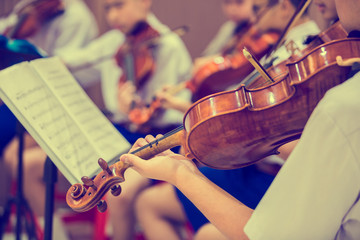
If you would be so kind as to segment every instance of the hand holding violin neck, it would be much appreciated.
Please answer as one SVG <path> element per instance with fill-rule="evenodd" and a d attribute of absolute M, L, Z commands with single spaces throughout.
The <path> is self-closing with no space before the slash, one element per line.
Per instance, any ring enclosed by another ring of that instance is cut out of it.
<path fill-rule="evenodd" d="M 129 164 L 122 161 L 118 161 L 109 167 L 104 159 L 99 159 L 99 165 L 103 170 L 93 179 L 86 177 L 82 177 L 83 185 L 78 183 L 71 186 L 66 195 L 66 199 L 67 203 L 74 211 L 83 212 L 87 211 L 97 205 L 100 212 L 106 211 L 106 202 L 100 199 L 111 189 L 112 194 L 116 196 L 120 194 L 121 190 L 119 183 L 125 181 L 124 174 L 127 168 L 131 167 Z M 164 151 L 176 146 L 180 145 L 184 142 L 185 134 L 183 127 L 179 127 L 160 138 L 150 143 L 131 152 L 137 156 L 144 159 L 148 159 Z"/>

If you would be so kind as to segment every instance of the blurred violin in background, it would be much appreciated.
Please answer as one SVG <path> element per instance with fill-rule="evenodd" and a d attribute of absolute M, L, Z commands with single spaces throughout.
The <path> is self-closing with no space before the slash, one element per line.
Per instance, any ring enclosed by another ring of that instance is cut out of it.
<path fill-rule="evenodd" d="M 126 42 L 122 45 L 118 51 L 115 56 L 118 66 L 122 68 L 123 73 L 120 79 L 120 84 L 129 81 L 133 82 L 136 88 L 139 89 L 145 81 L 147 81 L 152 74 L 155 68 L 155 63 L 154 59 L 153 50 L 156 46 L 156 42 L 160 36 L 160 33 L 153 29 L 149 24 L 145 22 L 140 22 L 134 29 L 134 30 L 127 35 Z"/>
<path fill-rule="evenodd" d="M 292 49 L 292 55 L 287 59 L 273 66 L 269 67 L 266 71 L 272 79 L 278 78 L 278 76 L 288 73 L 288 69 L 287 64 L 295 62 L 303 57 L 312 50 L 318 46 L 322 44 L 327 43 L 332 41 L 346 38 L 348 34 L 339 22 L 336 22 L 327 29 L 312 38 L 314 39 L 309 43 L 305 49 L 301 50 L 297 48 Z M 252 78 L 248 79 L 242 83 L 249 89 L 253 89 L 264 86 L 271 83 L 271 79 L 270 81 L 259 75 L 257 75 Z"/>
<path fill-rule="evenodd" d="M 9 38 L 24 39 L 30 37 L 34 34 L 40 29 L 41 25 L 60 15 L 64 12 L 64 6 L 62 0 L 30 0 L 28 1 L 23 1 L 16 5 L 13 11 L 17 18 L 17 20 L 15 24 L 7 29 L 4 34 Z"/>
<path fill-rule="evenodd" d="M 198 69 L 195 73 L 190 81 L 191 87 L 193 94 L 193 101 L 197 100 L 208 95 L 225 90 L 231 86 L 240 82 L 240 80 L 249 74 L 254 70 L 253 66 L 245 59 L 242 53 L 242 49 L 246 47 L 251 50 L 256 57 L 259 58 L 263 57 L 271 48 L 273 44 L 275 44 L 280 36 L 280 32 L 272 31 L 260 34 L 253 25 L 248 25 L 246 33 L 245 34 L 242 30 L 239 35 L 234 36 L 233 45 L 225 48 L 221 55 L 212 59 L 212 60 Z"/>
<path fill-rule="evenodd" d="M 157 97 L 159 96 L 153 96 L 153 100 L 148 104 L 138 107 L 131 109 L 128 116 L 130 121 L 134 124 L 138 126 L 140 126 L 144 124 L 149 121 L 154 114 L 161 108 L 163 107 L 162 101 Z M 166 88 L 166 94 L 173 95 L 175 95 L 181 91 L 185 88 L 189 88 L 189 82 L 183 82 L 177 85 L 168 87 L 164 87 L 164 91 Z"/>
<path fill-rule="evenodd" d="M 235 29 L 235 34 L 223 48 L 219 57 L 214 57 L 198 70 L 187 83 L 171 87 L 167 90 L 167 94 L 175 94 L 185 88 L 189 89 L 192 93 L 193 98 L 191 99 L 194 101 L 204 96 L 224 90 L 233 84 L 238 83 L 240 79 L 248 74 L 253 70 L 253 66 L 245 59 L 241 52 L 243 46 L 247 46 L 259 57 L 263 56 L 277 40 L 280 33 L 272 32 L 261 34 L 255 29 L 254 24 L 249 21 L 246 21 L 239 24 Z M 129 117 L 130 121 L 137 125 L 141 125 L 147 122 L 158 109 L 162 107 L 160 102 L 154 96 L 153 101 L 136 108 L 130 112 Z M 267 3 L 266 1 L 258 4 L 262 9 Z M 259 10 L 257 11 L 263 14 L 263 11 Z"/>
<path fill-rule="evenodd" d="M 156 67 L 153 51 L 156 47 L 161 35 L 146 22 L 140 22 L 135 28 L 127 37 L 126 43 L 122 45 L 115 56 L 118 66 L 124 71 L 119 81 L 119 86 L 130 80 L 138 91 L 152 75 Z M 139 126 L 147 122 L 161 105 L 156 100 L 154 95 L 154 101 L 150 103 L 146 103 L 139 99 L 134 100 L 130 107 L 128 115 L 130 121 L 137 126 Z M 189 29 L 185 26 L 182 26 L 163 34 L 175 33 L 180 36 L 186 33 Z"/>

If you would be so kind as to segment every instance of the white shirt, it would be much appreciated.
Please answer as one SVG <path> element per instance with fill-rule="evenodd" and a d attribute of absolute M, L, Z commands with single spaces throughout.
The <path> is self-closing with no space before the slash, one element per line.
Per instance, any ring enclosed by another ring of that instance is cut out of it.
<path fill-rule="evenodd" d="M 71 49 L 68 51 L 63 51 L 58 54 L 73 74 L 81 75 L 82 77 L 78 80 L 82 86 L 89 85 L 104 78 L 103 84 L 106 88 L 106 79 L 120 77 L 121 73 L 121 69 L 117 65 L 114 56 L 121 45 L 124 41 L 124 34 L 117 30 L 110 30 L 94 40 L 86 46 L 75 50 Z M 104 95 L 104 99 L 108 96 Z M 102 90 L 106 93 L 104 89 Z"/>
<path fill-rule="evenodd" d="M 137 92 L 144 101 L 150 102 L 157 91 L 165 85 L 176 85 L 181 82 L 189 79 L 192 65 L 191 58 L 182 40 L 175 33 L 169 33 L 170 29 L 166 26 L 159 22 L 153 14 L 149 14 L 147 21 L 155 30 L 159 31 L 162 35 L 156 49 L 155 63 L 156 67 L 155 71 L 141 89 Z M 98 57 L 115 55 L 117 51 L 124 42 L 125 38 L 118 30 L 112 30 L 99 38 L 84 49 L 77 52 L 72 52 L 71 56 L 62 56 L 63 59 L 70 68 L 89 62 Z M 106 108 L 112 113 L 114 122 L 128 122 L 127 115 L 123 114 L 118 111 L 117 91 L 118 87 L 118 82 L 122 73 L 114 58 L 111 57 L 96 66 L 101 75 L 101 82 L 104 101 Z M 166 127 L 166 125 L 179 124 L 182 122 L 183 114 L 175 110 L 166 110 L 151 120 L 150 124 L 155 127 Z M 181 96 L 186 99 L 190 99 L 190 91 L 182 91 Z"/>
<path fill-rule="evenodd" d="M 245 231 L 250 239 L 283 240 L 295 240 L 314 239 L 318 240 L 341 239 L 351 240 L 360 239 L 360 136 L 360 72 L 351 79 L 340 85 L 329 90 L 313 112 L 305 128 L 298 144 L 278 174 L 256 209 L 245 227 Z"/>
<path fill-rule="evenodd" d="M 312 20 L 311 20 L 296 26 L 291 29 L 290 29 L 285 38 L 286 39 L 283 45 L 276 50 L 271 56 L 271 58 L 275 58 L 277 59 L 273 62 L 273 66 L 287 59 L 291 56 L 291 52 L 287 51 L 286 45 L 290 42 L 294 42 L 295 46 L 297 46 L 299 50 L 303 50 L 308 46 L 304 43 L 308 36 L 316 35 L 320 33 L 320 30 L 317 24 Z"/>
<path fill-rule="evenodd" d="M 46 52 L 49 56 L 57 55 L 62 51 L 69 49 L 76 49 L 86 45 L 97 36 L 98 32 L 97 24 L 95 19 L 91 12 L 83 1 L 79 0 L 63 0 L 65 7 L 65 12 L 51 21 L 44 24 L 36 34 L 27 40 Z"/>

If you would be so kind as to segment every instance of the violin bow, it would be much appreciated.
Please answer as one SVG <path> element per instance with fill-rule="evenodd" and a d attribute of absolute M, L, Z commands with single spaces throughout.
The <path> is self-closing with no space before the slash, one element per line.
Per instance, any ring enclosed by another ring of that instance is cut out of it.
<path fill-rule="evenodd" d="M 249 51 L 246 47 L 244 47 L 243 52 L 243 53 L 246 58 L 254 67 L 266 81 L 267 82 L 275 82 L 269 74 L 265 69 L 258 61 Z"/>
<path fill-rule="evenodd" d="M 276 43 L 273 47 L 268 53 L 267 58 L 281 46 L 285 40 L 285 38 L 287 34 L 289 31 L 300 18 L 308 7 L 312 1 L 313 0 L 302 0 L 302 1 L 297 8 L 295 12 L 285 28 L 280 37 Z"/>

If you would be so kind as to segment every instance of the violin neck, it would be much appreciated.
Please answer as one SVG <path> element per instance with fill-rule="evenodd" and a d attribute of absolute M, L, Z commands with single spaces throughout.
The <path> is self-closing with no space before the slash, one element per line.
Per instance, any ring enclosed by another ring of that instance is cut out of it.
<path fill-rule="evenodd" d="M 183 144 L 185 139 L 185 131 L 182 125 L 166 134 L 162 137 L 142 147 L 137 149 L 130 153 L 147 160 L 164 151 Z"/>
<path fill-rule="evenodd" d="M 134 56 L 130 53 L 126 53 L 123 60 L 124 62 L 124 70 L 126 73 L 126 79 L 127 81 L 131 81 L 135 86 L 136 84 L 135 79 L 136 81 L 136 76 L 134 62 Z"/>

